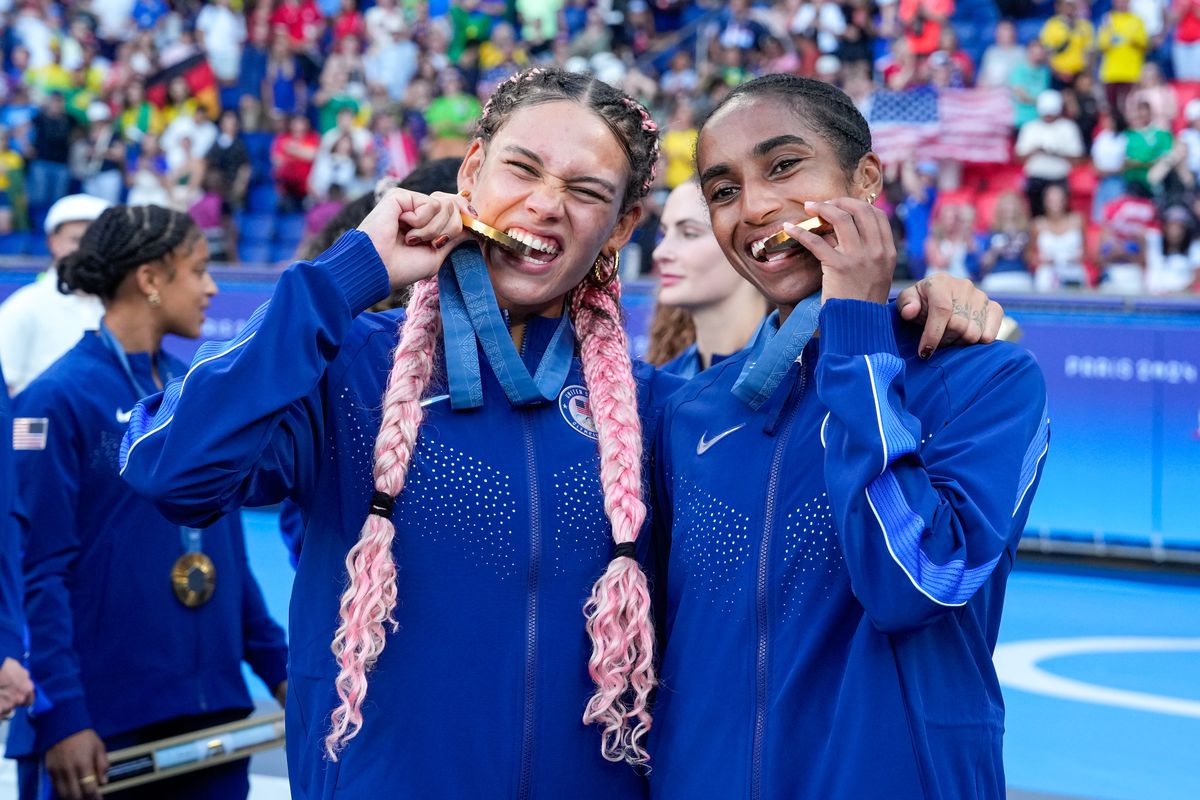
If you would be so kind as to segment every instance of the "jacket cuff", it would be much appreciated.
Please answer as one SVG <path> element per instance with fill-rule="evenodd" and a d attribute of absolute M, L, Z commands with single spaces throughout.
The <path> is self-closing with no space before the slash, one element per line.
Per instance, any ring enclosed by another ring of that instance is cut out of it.
<path fill-rule="evenodd" d="M 264 682 L 269 690 L 273 693 L 278 686 L 287 679 L 287 658 L 285 648 L 267 653 L 257 654 L 255 660 L 251 665 L 255 672 Z"/>
<path fill-rule="evenodd" d="M 899 355 L 892 322 L 893 310 L 891 305 L 855 300 L 830 299 L 825 301 L 819 316 L 819 327 L 822 352 L 843 355 L 860 355 L 880 353 Z"/>
<path fill-rule="evenodd" d="M 343 234 L 333 245 L 314 260 L 315 264 L 327 270 L 341 291 L 355 317 L 372 305 L 387 298 L 391 292 L 387 271 L 369 237 L 361 231 L 354 229 Z"/>
<path fill-rule="evenodd" d="M 93 727 L 84 697 L 71 697 L 55 701 L 52 708 L 29 718 L 37 732 L 37 743 L 39 751 L 44 752 L 71 735 Z"/>

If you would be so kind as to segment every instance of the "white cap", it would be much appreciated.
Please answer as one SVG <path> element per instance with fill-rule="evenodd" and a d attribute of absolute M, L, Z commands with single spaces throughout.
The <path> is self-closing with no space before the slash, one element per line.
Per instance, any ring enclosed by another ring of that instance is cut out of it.
<path fill-rule="evenodd" d="M 111 109 L 106 103 L 99 101 L 94 101 L 88 105 L 86 112 L 87 119 L 91 122 L 109 121 L 112 117 Z"/>
<path fill-rule="evenodd" d="M 95 220 L 111 205 L 107 200 L 86 194 L 75 194 L 62 197 L 52 205 L 48 211 L 44 221 L 44 230 L 47 235 L 53 235 L 62 224 L 79 221 L 91 222 Z"/>
<path fill-rule="evenodd" d="M 1057 90 L 1047 90 L 1038 94 L 1036 101 L 1036 109 L 1039 116 L 1056 116 L 1062 113 L 1063 105 L 1062 95 Z"/>
<path fill-rule="evenodd" d="M 1184 114 L 1186 121 L 1193 122 L 1200 119 L 1200 98 L 1194 98 L 1187 103 L 1184 110 Z"/>
<path fill-rule="evenodd" d="M 825 76 L 835 75 L 841 68 L 841 61 L 836 55 L 830 54 L 826 54 L 819 57 L 816 61 L 814 65 L 815 72 L 819 75 L 827 75 Z"/>

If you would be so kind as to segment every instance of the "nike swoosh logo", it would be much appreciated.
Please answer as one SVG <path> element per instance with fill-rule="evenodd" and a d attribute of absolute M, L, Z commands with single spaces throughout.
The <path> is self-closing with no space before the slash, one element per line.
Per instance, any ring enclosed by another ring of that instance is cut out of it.
<path fill-rule="evenodd" d="M 696 450 L 697 456 L 702 455 L 710 449 L 715 444 L 727 436 L 744 427 L 745 422 L 727 430 L 710 439 L 706 439 L 707 431 L 705 431 L 697 445 Z"/>
<path fill-rule="evenodd" d="M 115 414 L 116 420 L 119 424 L 127 424 L 130 422 L 132 415 L 132 409 L 125 411 L 117 409 Z"/>
<path fill-rule="evenodd" d="M 449 399 L 450 395 L 448 394 L 443 394 L 441 395 L 434 396 L 420 400 L 420 406 L 425 407 L 441 401 Z"/>

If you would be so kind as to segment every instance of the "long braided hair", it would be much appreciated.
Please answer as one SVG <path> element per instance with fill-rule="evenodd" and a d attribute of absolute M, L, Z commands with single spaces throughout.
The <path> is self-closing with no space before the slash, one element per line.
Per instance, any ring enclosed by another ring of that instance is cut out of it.
<path fill-rule="evenodd" d="M 61 260 L 57 267 L 59 290 L 65 293 L 80 290 L 111 301 L 128 273 L 140 266 L 163 258 L 181 246 L 199 239 L 203 233 L 195 222 L 188 214 L 152 205 L 140 206 L 116 206 L 106 209 L 86 230 L 76 251 Z"/>
<path fill-rule="evenodd" d="M 340 624 L 331 647 L 339 665 L 336 687 L 340 701 L 324 744 L 331 760 L 361 729 L 368 674 L 385 646 L 387 626 L 395 631 L 396 571 L 392 550 L 396 530 L 390 516 L 393 501 L 403 489 L 424 412 L 419 403 L 431 378 L 441 328 L 437 277 L 414 285 L 383 400 L 383 419 L 375 444 L 373 509 L 346 561 L 350 582 L 341 599 Z M 620 320 L 620 285 L 612 275 L 614 265 L 601 256 L 594 271 L 571 293 L 569 304 L 597 428 L 604 503 L 614 539 L 623 556 L 631 550 L 647 513 L 642 497 L 642 435 L 626 338 Z M 594 586 L 583 610 L 593 650 L 588 669 L 597 689 L 584 710 L 584 722 L 601 726 L 603 755 L 611 761 L 646 762 L 643 739 L 651 724 L 647 700 L 656 682 L 653 670 L 653 635 L 646 578 L 635 558 L 615 556 Z M 607 124 L 626 154 L 631 172 L 620 211 L 629 211 L 650 189 L 658 156 L 658 129 L 644 108 L 621 92 L 593 78 L 560 70 L 534 68 L 517 74 L 496 89 L 484 110 L 475 136 L 487 144 L 518 108 L 568 99 L 594 112 Z"/>

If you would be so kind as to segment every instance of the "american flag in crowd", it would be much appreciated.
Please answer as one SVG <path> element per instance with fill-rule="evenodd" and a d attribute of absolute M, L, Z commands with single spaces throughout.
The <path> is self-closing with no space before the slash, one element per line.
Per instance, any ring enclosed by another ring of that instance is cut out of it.
<path fill-rule="evenodd" d="M 881 90 L 873 93 L 869 121 L 875 151 L 885 163 L 899 163 L 914 156 L 920 159 L 946 159 L 979 163 L 1008 163 L 1011 159 L 1011 142 L 1013 122 L 1013 107 L 1007 88 L 943 89 L 924 86 L 902 91 Z"/>
<path fill-rule="evenodd" d="M 48 418 L 13 418 L 13 434 L 12 445 L 14 450 L 44 450 L 47 442 Z"/>

